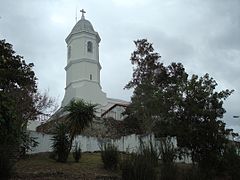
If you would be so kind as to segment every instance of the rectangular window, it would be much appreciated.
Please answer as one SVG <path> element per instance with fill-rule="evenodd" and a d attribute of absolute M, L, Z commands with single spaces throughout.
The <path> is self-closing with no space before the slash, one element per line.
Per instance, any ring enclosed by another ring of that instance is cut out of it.
<path fill-rule="evenodd" d="M 87 50 L 88 52 L 92 52 L 93 50 L 93 45 L 91 41 L 90 40 L 87 44 Z"/>

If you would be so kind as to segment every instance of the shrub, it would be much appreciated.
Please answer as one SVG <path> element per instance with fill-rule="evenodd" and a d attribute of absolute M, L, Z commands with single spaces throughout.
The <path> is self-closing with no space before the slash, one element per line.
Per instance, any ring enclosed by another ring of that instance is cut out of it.
<path fill-rule="evenodd" d="M 123 161 L 121 165 L 122 173 L 122 180 L 155 180 L 156 178 L 156 173 L 154 164 L 147 158 L 150 156 L 146 156 L 142 154 L 137 153 L 135 154 L 131 154 Z"/>
<path fill-rule="evenodd" d="M 177 154 L 177 150 L 175 149 L 171 139 L 171 137 L 164 137 L 160 139 L 160 143 L 159 150 L 160 156 L 163 163 L 170 163 L 174 162 L 175 158 L 176 160 Z"/>
<path fill-rule="evenodd" d="M 69 136 L 67 134 L 67 130 L 66 125 L 62 123 L 63 124 L 59 124 L 56 126 L 56 130 L 54 135 L 52 139 L 53 142 L 52 147 L 54 152 L 56 153 L 57 157 L 57 161 L 60 162 L 66 162 L 69 154 L 69 150 L 70 144 Z"/>
<path fill-rule="evenodd" d="M 146 145 L 141 141 L 140 142 L 140 146 L 138 154 L 142 155 L 145 158 L 149 161 L 155 166 L 159 165 L 158 164 L 159 158 L 159 154 L 156 147 L 150 142 L 148 146 Z"/>
<path fill-rule="evenodd" d="M 112 144 L 104 144 L 102 148 L 101 146 L 101 155 L 102 161 L 104 164 L 104 168 L 107 169 L 116 169 L 119 161 L 119 153 L 117 147 Z"/>
<path fill-rule="evenodd" d="M 75 158 L 75 162 L 79 162 L 79 161 L 81 157 L 81 150 L 80 145 L 77 144 L 79 143 L 75 143 L 75 147 L 73 153 L 72 152 L 73 156 L 74 160 Z"/>
<path fill-rule="evenodd" d="M 177 175 L 177 168 L 175 164 L 174 163 L 175 158 L 176 160 L 177 155 L 177 151 L 174 147 L 171 137 L 165 137 L 160 139 L 160 144 L 159 151 L 162 162 L 161 166 L 160 167 L 160 174 L 159 179 L 162 180 L 169 180 L 176 179 Z"/>
<path fill-rule="evenodd" d="M 157 176 L 157 173 L 155 169 L 158 165 L 159 154 L 156 147 L 150 142 L 149 145 L 144 144 L 142 140 L 140 138 L 140 146 L 137 152 L 135 153 L 129 154 L 126 159 L 122 162 L 121 166 L 122 172 L 122 179 L 125 180 L 155 180 Z"/>
<path fill-rule="evenodd" d="M 21 134 L 21 139 L 20 152 L 20 156 L 21 158 L 25 158 L 26 156 L 26 152 L 31 151 L 36 147 L 37 147 L 39 143 L 35 140 L 37 140 L 37 137 L 32 137 L 30 136 L 30 132 L 24 131 Z"/>
<path fill-rule="evenodd" d="M 223 154 L 218 170 L 219 173 L 224 174 L 229 177 L 231 177 L 231 179 L 236 180 L 240 179 L 240 170 L 239 172 L 240 166 L 240 157 L 238 153 L 238 147 L 235 147 L 237 146 L 233 144 L 226 147 L 226 148 Z"/>

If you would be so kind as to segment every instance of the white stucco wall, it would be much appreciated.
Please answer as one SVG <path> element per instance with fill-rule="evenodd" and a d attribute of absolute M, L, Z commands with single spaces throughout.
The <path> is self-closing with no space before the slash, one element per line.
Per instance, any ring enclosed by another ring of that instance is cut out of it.
<path fill-rule="evenodd" d="M 82 152 L 89 152 L 100 151 L 100 147 L 102 143 L 106 142 L 110 142 L 114 144 L 118 147 L 119 151 L 129 152 L 136 151 L 138 148 L 140 143 L 139 136 L 134 134 L 127 136 L 123 136 L 123 137 L 117 140 L 109 139 L 102 139 L 94 137 L 81 136 L 81 135 L 76 138 L 73 143 L 74 146 L 75 142 L 79 143 L 81 146 Z M 31 131 L 29 136 L 35 137 L 37 142 L 39 143 L 39 145 L 27 154 L 32 154 L 42 152 L 51 152 L 52 150 L 51 146 L 52 144 L 52 135 Z M 142 137 L 143 142 L 147 143 L 151 140 L 150 136 L 144 136 L 146 137 Z"/>
<path fill-rule="evenodd" d="M 52 150 L 51 146 L 52 144 L 52 135 L 41 133 L 34 131 L 30 131 L 30 136 L 36 138 L 35 140 L 39 143 L 37 147 L 33 149 L 34 150 L 26 153 L 31 154 L 43 152 L 51 152 Z"/>
<path fill-rule="evenodd" d="M 137 151 L 140 145 L 140 136 L 138 135 L 133 134 L 128 136 L 123 136 L 119 139 L 115 140 L 111 139 L 102 139 L 94 137 L 80 136 L 79 136 L 74 140 L 73 145 L 74 146 L 76 142 L 80 144 L 82 152 L 91 152 L 100 151 L 101 144 L 106 143 L 106 142 L 115 144 L 118 148 L 119 151 L 125 152 L 129 152 L 129 153 Z M 30 136 L 35 137 L 36 137 L 36 141 L 40 144 L 38 146 L 31 151 L 26 153 L 30 154 L 33 154 L 43 152 L 52 152 L 52 147 L 51 149 L 52 141 L 52 135 L 37 132 L 33 131 L 30 131 Z M 141 136 L 141 139 L 146 145 L 150 143 L 150 140 L 154 146 L 159 146 L 159 143 L 157 139 L 155 139 L 153 135 L 149 135 L 147 136 Z M 180 162 L 191 163 L 191 159 L 188 157 L 183 158 L 185 159 L 178 159 L 175 161 Z M 173 138 L 172 141 L 175 148 L 177 145 L 176 139 Z"/>

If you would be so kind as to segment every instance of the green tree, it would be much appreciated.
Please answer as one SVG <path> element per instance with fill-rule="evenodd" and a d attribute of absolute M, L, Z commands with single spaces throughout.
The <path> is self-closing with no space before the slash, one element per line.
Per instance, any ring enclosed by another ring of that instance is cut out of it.
<path fill-rule="evenodd" d="M 32 63 L 27 64 L 22 56 L 16 55 L 13 49 L 11 44 L 7 43 L 5 40 L 1 40 L 0 43 L 0 91 L 1 101 L 0 103 L 1 107 L 0 114 L 2 118 L 6 118 L 9 116 L 13 117 L 15 123 L 18 123 L 19 128 L 26 129 L 27 124 L 29 120 L 36 120 L 38 116 L 42 114 L 49 115 L 54 112 L 50 110 L 55 104 L 54 99 L 48 97 L 47 91 L 43 95 L 37 91 L 37 79 L 33 70 L 34 64 Z"/>
<path fill-rule="evenodd" d="M 9 166 L 9 170 L 11 169 L 10 166 L 12 166 L 20 154 L 20 147 L 22 143 L 23 139 L 21 139 L 23 131 L 26 129 L 28 118 L 33 117 L 32 114 L 35 114 L 33 94 L 35 94 L 37 90 L 35 73 L 32 71 L 33 63 L 28 64 L 27 65 L 22 56 L 16 55 L 12 48 L 11 44 L 5 42 L 5 40 L 1 40 L 0 43 L 0 130 L 0 147 L 1 155 L 4 154 L 9 158 Z"/>
<path fill-rule="evenodd" d="M 11 112 L 14 112 L 15 119 L 20 123 L 20 126 L 24 126 L 27 124 L 27 120 L 31 118 L 35 115 L 36 110 L 34 106 L 34 99 L 33 94 L 37 93 L 37 88 L 36 81 L 37 79 L 33 70 L 33 63 L 27 64 L 26 63 L 21 56 L 15 54 L 12 48 L 11 44 L 5 42 L 5 40 L 0 40 L 0 75 L 1 73 L 0 80 L 0 90 L 2 98 L 3 98 L 1 102 L 1 106 L 5 106 L 5 102 L 11 103 Z M 7 111 L 2 111 L 1 114 Z M 2 117 L 6 117 L 4 114 Z M 8 108 L 7 106 L 3 108 Z"/>
<path fill-rule="evenodd" d="M 130 59 L 132 64 L 134 65 L 133 74 L 132 80 L 124 87 L 128 89 L 134 88 L 132 99 L 131 97 L 132 103 L 128 107 L 126 111 L 128 118 L 125 122 L 127 123 L 135 124 L 134 122 L 138 121 L 139 126 L 136 126 L 139 132 L 151 132 L 154 120 L 153 118 L 155 113 L 155 109 L 156 105 L 152 103 L 155 97 L 156 86 L 154 86 L 154 80 L 155 72 L 158 66 L 162 67 L 162 64 L 159 63 L 160 56 L 156 53 L 154 51 L 152 44 L 148 43 L 144 38 L 143 40 L 134 41 L 137 48 L 132 54 Z"/>
<path fill-rule="evenodd" d="M 173 63 L 168 66 L 164 66 L 160 61 L 161 56 L 155 52 L 151 43 L 150 43 L 145 39 L 134 41 L 137 48 L 132 54 L 130 60 L 134 66 L 133 73 L 133 77 L 131 81 L 124 87 L 128 89 L 133 88 L 134 90 L 132 98 L 131 97 L 132 102 L 125 112 L 132 118 L 137 118 L 140 125 L 141 130 L 147 132 L 151 132 L 156 129 L 159 134 L 160 131 L 163 136 L 166 131 L 168 136 L 171 130 L 171 134 L 175 135 L 175 131 L 170 128 L 170 119 L 174 119 L 175 110 L 178 108 L 183 93 L 183 89 L 182 84 L 186 84 L 188 76 L 182 64 L 180 63 Z M 166 127 L 160 130 L 156 128 L 156 124 L 160 123 L 166 125 Z"/>
<path fill-rule="evenodd" d="M 25 131 L 29 120 L 35 120 L 39 114 L 45 113 L 44 112 L 46 105 L 50 105 L 52 102 L 48 97 L 37 92 L 37 85 L 36 81 L 37 79 L 33 70 L 32 69 L 34 65 L 31 63 L 27 64 L 22 56 L 16 55 L 11 45 L 4 40 L 0 40 L 0 152 L 0 159 L 7 157 L 10 163 L 4 163 L 9 165 L 9 171 L 12 166 L 19 156 L 22 148 L 31 146 L 31 144 L 35 144 Z M 7 177 L 8 175 L 6 173 L 7 171 L 3 170 Z M 1 176 L 4 173 L 0 172 Z"/>
<path fill-rule="evenodd" d="M 131 60 L 134 67 L 132 80 L 126 86 L 126 88 L 134 88 L 132 102 L 126 112 L 131 117 L 137 118 L 141 128 L 148 132 L 153 132 L 158 136 L 176 136 L 178 144 L 182 151 L 189 152 L 193 161 L 198 163 L 203 168 L 216 168 L 225 146 L 228 141 L 227 136 L 233 131 L 225 128 L 225 124 L 220 120 L 226 111 L 223 107 L 223 102 L 233 91 L 227 90 L 216 92 L 217 82 L 207 74 L 202 77 L 193 74 L 190 79 L 181 63 L 172 63 L 168 66 L 164 66 L 160 61 L 160 56 L 154 52 L 153 46 L 144 39 L 135 41 L 137 49 L 132 53 Z"/>
<path fill-rule="evenodd" d="M 85 128 L 90 126 L 93 120 L 94 117 L 95 119 L 95 109 L 96 105 L 91 104 L 87 103 L 82 100 L 73 100 L 64 108 L 68 113 L 66 118 L 67 120 L 68 126 L 68 130 L 70 137 L 70 143 L 69 152 L 70 152 L 74 138 L 78 135 L 80 135 Z"/>

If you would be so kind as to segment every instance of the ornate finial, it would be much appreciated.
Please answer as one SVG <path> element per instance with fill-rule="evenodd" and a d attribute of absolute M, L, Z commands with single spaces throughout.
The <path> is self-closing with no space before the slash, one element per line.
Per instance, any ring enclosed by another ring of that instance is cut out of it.
<path fill-rule="evenodd" d="M 82 10 L 79 11 L 83 14 L 82 15 L 81 19 L 82 19 L 86 18 L 84 17 L 84 13 L 86 13 L 83 8 Z"/>

